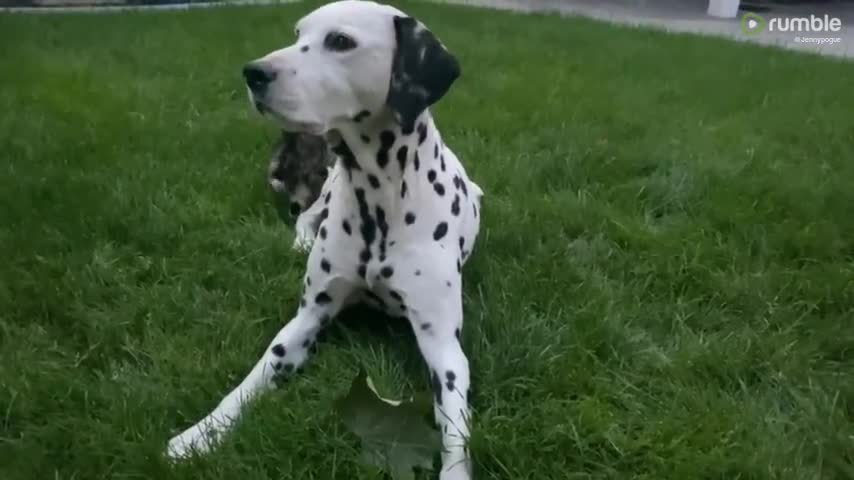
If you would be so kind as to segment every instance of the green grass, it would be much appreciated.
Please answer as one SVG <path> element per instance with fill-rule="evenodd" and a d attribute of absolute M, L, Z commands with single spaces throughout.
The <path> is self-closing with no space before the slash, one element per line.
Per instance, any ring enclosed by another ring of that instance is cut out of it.
<path fill-rule="evenodd" d="M 476 418 L 472 448 L 479 479 L 837 479 L 854 477 L 854 218 L 854 63 L 711 39 L 608 26 L 587 20 L 529 16 L 407 2 L 404 7 L 424 20 L 462 60 L 464 76 L 435 110 L 444 135 L 486 193 L 481 238 L 466 272 L 464 346 L 471 360 Z M 0 479 L 366 479 L 380 476 L 359 464 L 357 445 L 330 410 L 363 363 L 388 396 L 428 389 L 414 341 L 404 325 L 354 321 L 334 326 L 304 373 L 254 404 L 217 453 L 173 468 L 160 456 L 167 438 L 205 415 L 246 372 L 297 305 L 304 258 L 289 249 L 294 233 L 278 219 L 263 176 L 274 131 L 251 112 L 238 74 L 242 63 L 291 41 L 292 23 L 316 2 L 281 7 L 86 16 L 0 16 L 0 394 Z"/>

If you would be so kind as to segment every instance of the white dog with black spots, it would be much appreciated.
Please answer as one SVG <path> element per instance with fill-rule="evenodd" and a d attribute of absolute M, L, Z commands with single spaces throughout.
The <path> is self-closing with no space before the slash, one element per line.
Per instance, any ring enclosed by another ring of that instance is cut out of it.
<path fill-rule="evenodd" d="M 275 377 L 290 375 L 304 363 L 319 333 L 344 307 L 365 299 L 410 323 L 429 370 L 434 396 L 434 415 L 443 437 L 441 480 L 471 479 L 471 462 L 467 446 L 470 420 L 468 398 L 470 381 L 468 361 L 459 342 L 463 321 L 461 268 L 472 251 L 479 229 L 481 190 L 468 176 L 455 154 L 445 145 L 428 109 L 446 93 L 460 72 L 457 60 L 424 25 L 395 8 L 367 1 L 346 0 L 328 4 L 303 17 L 296 25 L 296 43 L 249 63 L 243 71 L 255 109 L 285 130 L 324 136 L 338 157 L 315 203 L 301 214 L 303 225 L 317 225 L 309 253 L 302 297 L 296 314 L 277 334 L 250 373 L 208 416 L 168 442 L 168 455 L 177 458 L 208 451 L 233 424 L 248 401 L 275 386 Z"/>

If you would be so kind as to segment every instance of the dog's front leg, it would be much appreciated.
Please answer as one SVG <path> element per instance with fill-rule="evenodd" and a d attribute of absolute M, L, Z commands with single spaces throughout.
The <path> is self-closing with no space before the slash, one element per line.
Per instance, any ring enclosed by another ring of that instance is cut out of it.
<path fill-rule="evenodd" d="M 250 400 L 274 386 L 274 377 L 278 375 L 290 375 L 301 367 L 306 360 L 319 332 L 340 309 L 348 293 L 344 285 L 317 281 L 313 287 L 307 279 L 307 285 L 296 316 L 278 332 L 260 359 L 239 386 L 226 395 L 212 412 L 199 422 L 173 438 L 168 443 L 167 454 L 173 458 L 186 457 L 194 452 L 205 453 L 214 447 L 221 436 L 231 428 L 239 416 L 242 409 Z"/>

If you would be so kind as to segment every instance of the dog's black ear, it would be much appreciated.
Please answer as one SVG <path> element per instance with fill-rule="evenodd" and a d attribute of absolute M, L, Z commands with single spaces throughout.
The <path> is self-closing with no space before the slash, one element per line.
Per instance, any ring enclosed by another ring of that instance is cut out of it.
<path fill-rule="evenodd" d="M 403 132 L 411 132 L 418 115 L 441 98 L 460 74 L 460 68 L 457 60 L 439 41 L 434 34 L 412 17 L 394 16 L 396 47 L 393 59 L 389 89 L 386 102 L 394 112 Z"/>

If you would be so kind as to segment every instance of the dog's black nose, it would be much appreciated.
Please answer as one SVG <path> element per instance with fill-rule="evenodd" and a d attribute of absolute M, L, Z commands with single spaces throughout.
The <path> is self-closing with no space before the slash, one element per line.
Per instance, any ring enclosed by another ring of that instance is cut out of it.
<path fill-rule="evenodd" d="M 276 73 L 268 63 L 259 61 L 247 64 L 243 69 L 243 73 L 247 86 L 254 92 L 263 92 L 269 83 L 276 79 Z"/>

